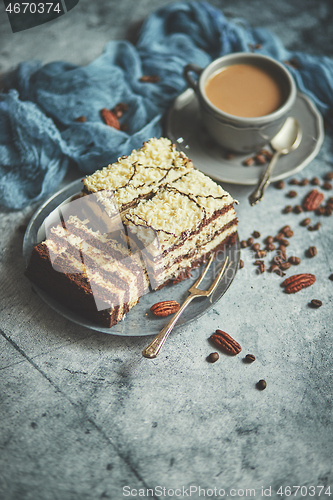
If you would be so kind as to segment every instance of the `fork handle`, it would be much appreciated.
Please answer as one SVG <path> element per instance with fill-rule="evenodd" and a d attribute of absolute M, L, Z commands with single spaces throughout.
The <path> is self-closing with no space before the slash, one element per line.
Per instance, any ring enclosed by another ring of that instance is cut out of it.
<path fill-rule="evenodd" d="M 174 315 L 163 329 L 159 333 L 147 347 L 142 351 L 142 355 L 147 358 L 151 359 L 156 358 L 174 326 L 185 309 L 189 304 L 197 295 L 189 295 L 185 300 L 180 308 Z"/>

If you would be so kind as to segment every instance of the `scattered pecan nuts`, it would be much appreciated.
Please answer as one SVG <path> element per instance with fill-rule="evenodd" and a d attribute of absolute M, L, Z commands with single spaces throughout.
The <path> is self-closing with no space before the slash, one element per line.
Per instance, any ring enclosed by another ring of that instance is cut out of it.
<path fill-rule="evenodd" d="M 241 347 L 230 335 L 225 332 L 221 330 L 217 329 L 215 333 L 211 335 L 210 340 L 218 347 L 223 351 L 228 354 L 233 355 L 237 355 L 240 351 L 241 353 Z"/>
<path fill-rule="evenodd" d="M 291 293 L 295 293 L 299 291 L 304 288 L 311 286 L 316 280 L 316 278 L 313 274 L 307 273 L 303 273 L 301 274 L 293 275 L 282 282 L 281 286 L 285 287 L 285 292 L 289 294 Z"/>
<path fill-rule="evenodd" d="M 105 124 L 118 130 L 120 130 L 120 125 L 117 117 L 114 112 L 106 108 L 103 108 L 100 112 L 101 116 L 104 121 Z"/>
<path fill-rule="evenodd" d="M 162 301 L 155 304 L 150 308 L 151 312 L 156 316 L 163 317 L 167 316 L 176 312 L 179 310 L 180 305 L 177 301 L 173 300 L 165 300 L 167 301 Z"/>
<path fill-rule="evenodd" d="M 158 75 L 144 75 L 140 77 L 139 80 L 142 83 L 157 83 L 161 80 L 160 79 Z"/>
<path fill-rule="evenodd" d="M 324 199 L 324 195 L 317 190 L 313 188 L 306 196 L 303 201 L 303 206 L 304 210 L 309 211 L 313 211 L 317 209 L 320 206 Z"/>

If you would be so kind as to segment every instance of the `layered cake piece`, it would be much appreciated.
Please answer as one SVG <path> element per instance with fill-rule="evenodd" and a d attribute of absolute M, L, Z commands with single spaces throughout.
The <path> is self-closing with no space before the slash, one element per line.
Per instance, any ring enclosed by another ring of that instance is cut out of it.
<path fill-rule="evenodd" d="M 111 327 L 123 318 L 147 291 L 161 288 L 169 283 L 176 283 L 188 277 L 192 269 L 200 265 L 207 257 L 235 241 L 237 226 L 237 219 L 234 207 L 235 200 L 220 186 L 193 167 L 192 162 L 167 139 L 152 138 L 138 150 L 84 179 L 82 193 L 68 204 L 59 208 L 60 217 L 46 232 L 46 239 L 34 248 L 26 273 L 31 280 L 59 301 L 89 319 L 103 326 Z"/>
<path fill-rule="evenodd" d="M 131 247 L 136 244 L 140 248 L 143 255 L 152 288 L 157 290 L 171 281 L 178 281 L 189 276 L 192 268 L 200 265 L 207 256 L 235 240 L 237 225 L 237 217 L 233 206 L 234 200 L 224 189 L 202 173 L 197 170 L 193 169 L 189 173 L 159 189 L 151 199 L 141 202 L 134 208 L 128 210 L 124 217 L 124 221 L 126 225 Z"/>
<path fill-rule="evenodd" d="M 87 177 L 83 181 L 83 194 L 95 195 L 87 197 L 87 216 L 90 218 L 94 217 L 99 220 L 101 230 L 103 230 L 103 224 L 109 225 L 114 213 L 118 212 L 122 213 L 127 209 L 137 205 L 141 200 L 149 198 L 161 187 L 179 178 L 193 169 L 193 164 L 184 153 L 178 151 L 172 142 L 165 138 L 153 138 L 143 144 L 141 149 L 132 151 L 131 155 L 121 157 L 118 161 Z"/>
<path fill-rule="evenodd" d="M 88 228 L 89 220 L 81 221 L 78 217 L 71 215 L 64 225 L 57 225 L 51 228 L 47 239 L 34 248 L 25 275 L 61 303 L 85 317 L 105 327 L 111 327 L 123 318 L 128 311 L 137 303 L 140 297 L 148 291 L 148 279 L 139 255 L 132 255 L 127 246 L 122 244 L 121 239 L 113 234 L 103 234 Z"/>

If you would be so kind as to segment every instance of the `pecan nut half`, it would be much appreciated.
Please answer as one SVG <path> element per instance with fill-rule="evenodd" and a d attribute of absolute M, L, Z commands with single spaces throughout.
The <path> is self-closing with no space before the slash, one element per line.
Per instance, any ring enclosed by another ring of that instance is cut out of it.
<path fill-rule="evenodd" d="M 105 124 L 118 130 L 120 130 L 120 125 L 117 117 L 115 113 L 112 111 L 106 108 L 103 108 L 100 112 L 102 118 Z"/>
<path fill-rule="evenodd" d="M 233 339 L 230 335 L 225 332 L 221 330 L 217 329 L 215 333 L 211 335 L 210 339 L 213 343 L 216 346 L 226 353 L 232 355 L 237 355 L 240 351 L 241 353 L 241 348 L 240 344 Z"/>
<path fill-rule="evenodd" d="M 320 206 L 324 199 L 324 195 L 316 189 L 312 189 L 306 196 L 303 201 L 303 206 L 304 210 L 309 211 L 313 211 L 317 209 Z"/>
<path fill-rule="evenodd" d="M 151 312 L 156 316 L 163 317 L 167 316 L 176 312 L 179 310 L 180 305 L 177 301 L 173 300 L 165 300 L 167 301 L 162 301 L 155 304 L 150 308 Z"/>
<path fill-rule="evenodd" d="M 291 293 L 295 293 L 299 291 L 304 288 L 311 286 L 316 280 L 316 278 L 313 274 L 307 273 L 301 273 L 303 274 L 299 274 L 288 277 L 287 279 L 282 282 L 281 286 L 285 287 L 285 292 L 289 294 Z"/>

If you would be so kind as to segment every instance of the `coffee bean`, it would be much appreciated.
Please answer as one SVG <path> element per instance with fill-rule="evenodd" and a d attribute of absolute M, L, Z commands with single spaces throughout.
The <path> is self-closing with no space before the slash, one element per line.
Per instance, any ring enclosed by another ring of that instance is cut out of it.
<path fill-rule="evenodd" d="M 289 198 L 293 198 L 297 196 L 297 192 L 293 190 L 292 190 L 288 192 L 287 195 Z"/>
<path fill-rule="evenodd" d="M 272 236 L 267 236 L 266 241 L 267 244 L 269 244 L 273 243 L 274 239 Z"/>
<path fill-rule="evenodd" d="M 265 156 L 260 154 L 257 154 L 255 157 L 256 164 L 259 165 L 263 165 L 267 163 L 267 160 Z"/>
<path fill-rule="evenodd" d="M 283 238 L 283 239 L 280 240 L 280 243 L 285 246 L 288 246 L 289 245 L 289 241 L 288 240 Z"/>
<path fill-rule="evenodd" d="M 269 269 L 270 272 L 275 272 L 279 270 L 279 266 L 276 264 L 272 264 Z"/>
<path fill-rule="evenodd" d="M 256 254 L 256 257 L 260 259 L 266 256 L 267 255 L 267 251 L 265 250 L 258 250 Z"/>
<path fill-rule="evenodd" d="M 291 267 L 291 263 L 289 262 L 285 262 L 280 264 L 280 268 L 285 271 L 286 270 L 290 268 Z"/>
<path fill-rule="evenodd" d="M 244 261 L 241 259 L 240 259 L 239 263 L 239 267 L 241 270 L 244 266 Z"/>
<path fill-rule="evenodd" d="M 243 161 L 243 165 L 246 166 L 252 166 L 254 163 L 254 158 L 251 157 L 247 158 L 247 159 Z"/>
<path fill-rule="evenodd" d="M 219 358 L 219 354 L 216 352 L 211 353 L 207 358 L 207 361 L 211 363 L 215 363 Z"/>
<path fill-rule="evenodd" d="M 250 246 L 254 243 L 254 239 L 251 237 L 249 238 L 248 238 L 247 242 L 248 246 Z"/>
<path fill-rule="evenodd" d="M 245 358 L 243 359 L 248 363 L 250 363 L 254 362 L 256 358 L 255 357 L 253 354 L 246 354 Z"/>
<path fill-rule="evenodd" d="M 325 208 L 325 215 L 328 216 L 332 215 L 333 211 L 333 207 L 332 209 L 330 205 L 327 205 Z"/>
<path fill-rule="evenodd" d="M 290 256 L 288 260 L 291 264 L 295 265 L 299 265 L 301 263 L 301 259 L 299 257 L 295 256 Z"/>
<path fill-rule="evenodd" d="M 293 212 L 297 214 L 298 214 L 303 212 L 303 209 L 301 205 L 295 205 L 293 209 Z"/>
<path fill-rule="evenodd" d="M 296 179 L 291 179 L 289 182 L 290 185 L 299 185 L 299 181 Z"/>
<path fill-rule="evenodd" d="M 300 223 L 300 225 L 305 226 L 306 226 L 311 223 L 311 219 L 310 218 L 307 218 L 303 219 Z"/>
<path fill-rule="evenodd" d="M 227 152 L 225 156 L 226 159 L 233 159 L 235 156 L 235 154 L 230 152 Z"/>
<path fill-rule="evenodd" d="M 308 257 L 312 257 L 311 258 L 317 255 L 317 248 L 314 246 L 310 246 L 306 252 Z"/>
<path fill-rule="evenodd" d="M 285 185 L 284 181 L 280 180 L 282 181 L 277 181 L 274 185 L 276 189 L 283 189 Z"/>
<path fill-rule="evenodd" d="M 328 172 L 325 176 L 324 179 L 328 181 L 333 180 L 333 171 L 330 171 L 332 172 Z"/>
<path fill-rule="evenodd" d="M 266 389 L 267 385 L 266 381 L 263 379 L 261 379 L 256 385 L 256 386 L 258 390 L 262 390 Z"/>
<path fill-rule="evenodd" d="M 292 212 L 293 208 L 291 205 L 288 205 L 283 209 L 283 213 L 288 213 Z"/>
<path fill-rule="evenodd" d="M 252 245 L 252 249 L 255 251 L 258 251 L 260 248 L 260 243 L 255 243 Z"/>
<path fill-rule="evenodd" d="M 324 215 L 325 213 L 325 207 L 320 207 L 315 210 L 316 215 Z"/>
<path fill-rule="evenodd" d="M 282 241 L 280 240 L 284 239 L 284 234 L 283 232 L 279 232 L 275 237 L 275 239 L 274 237 L 275 241 Z"/>
<path fill-rule="evenodd" d="M 258 266 L 263 264 L 265 262 L 262 260 L 258 260 L 258 259 L 254 262 L 255 263 L 253 264 Z"/>
<path fill-rule="evenodd" d="M 322 189 L 327 190 L 331 190 L 332 188 L 332 184 L 329 182 L 324 182 L 322 186 Z"/>
<path fill-rule="evenodd" d="M 293 236 L 294 234 L 292 230 L 290 228 L 288 231 L 287 229 L 284 233 L 287 238 L 289 238 Z"/>
<path fill-rule="evenodd" d="M 287 274 L 285 273 L 280 269 L 279 269 L 275 271 L 275 273 L 282 277 L 283 277 Z"/>
<path fill-rule="evenodd" d="M 329 277 L 330 280 L 333 281 L 333 275 L 332 273 Z"/>
<path fill-rule="evenodd" d="M 313 227 L 314 230 L 319 230 L 320 226 L 321 228 L 321 223 L 319 222 L 317 222 Z"/>
<path fill-rule="evenodd" d="M 254 238 L 259 238 L 260 237 L 260 233 L 257 231 L 253 231 L 253 233 L 252 234 Z"/>
<path fill-rule="evenodd" d="M 257 272 L 261 274 L 262 273 L 266 271 L 266 267 L 263 261 L 260 265 L 259 263 L 259 266 L 257 270 Z"/>
<path fill-rule="evenodd" d="M 305 178 L 301 180 L 299 184 L 301 186 L 305 186 L 309 184 L 309 180 Z"/>
<path fill-rule="evenodd" d="M 280 243 L 279 248 L 280 253 L 283 253 L 283 255 L 286 251 L 286 246 L 281 244 Z"/>
<path fill-rule="evenodd" d="M 289 225 L 286 225 L 282 227 L 279 234 L 284 233 L 287 231 L 290 231 L 291 229 Z"/>
<path fill-rule="evenodd" d="M 275 245 L 272 243 L 268 243 L 266 246 L 266 250 L 268 251 L 272 251 L 276 249 Z"/>
<path fill-rule="evenodd" d="M 314 177 L 313 179 L 312 177 L 311 184 L 314 185 L 319 185 L 320 183 L 320 181 L 318 177 Z"/>
<path fill-rule="evenodd" d="M 243 239 L 240 243 L 241 248 L 246 248 L 248 245 L 246 241 L 244 240 Z"/>
<path fill-rule="evenodd" d="M 317 299 L 312 299 L 310 303 L 310 306 L 313 308 L 318 308 L 322 306 L 322 301 L 321 301 Z"/>

